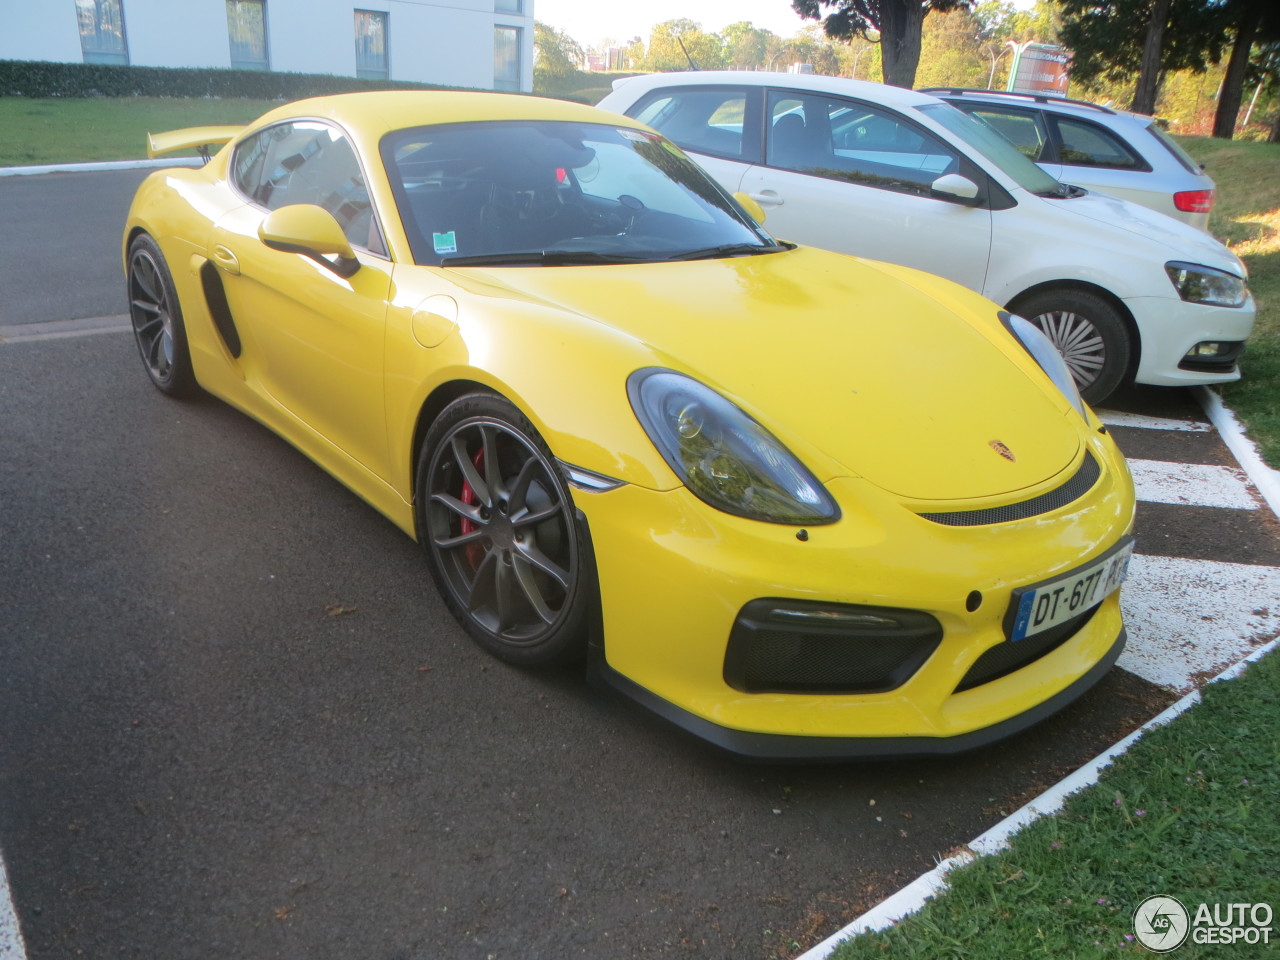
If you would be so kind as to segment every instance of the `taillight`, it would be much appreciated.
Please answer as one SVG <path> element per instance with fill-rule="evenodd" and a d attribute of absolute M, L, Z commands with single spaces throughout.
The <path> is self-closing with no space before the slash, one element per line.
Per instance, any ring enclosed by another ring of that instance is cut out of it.
<path fill-rule="evenodd" d="M 1215 191 L 1211 189 L 1176 192 L 1173 197 L 1176 209 L 1182 212 L 1195 213 L 1209 213 L 1214 205 Z"/>

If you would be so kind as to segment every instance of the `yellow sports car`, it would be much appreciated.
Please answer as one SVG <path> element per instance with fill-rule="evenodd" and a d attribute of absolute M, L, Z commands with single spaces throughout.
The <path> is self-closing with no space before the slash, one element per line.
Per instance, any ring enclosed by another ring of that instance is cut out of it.
<path fill-rule="evenodd" d="M 440 591 L 467 633 L 498 658 L 529 666 L 585 658 L 590 672 L 688 730 L 741 755 L 807 759 L 939 753 L 974 747 L 1022 729 L 1078 696 L 1111 667 L 1125 641 L 1117 592 L 1132 548 L 1133 488 L 1123 459 L 1043 334 L 968 290 L 925 273 L 778 242 L 764 231 L 758 205 L 726 194 L 676 147 L 640 123 L 583 105 L 486 93 L 385 92 L 312 99 L 277 108 L 246 128 L 197 128 L 152 137 L 152 153 L 223 144 L 205 167 L 158 170 L 141 185 L 129 214 L 122 247 L 136 339 L 150 380 L 174 397 L 204 388 L 275 430 L 420 542 Z"/>

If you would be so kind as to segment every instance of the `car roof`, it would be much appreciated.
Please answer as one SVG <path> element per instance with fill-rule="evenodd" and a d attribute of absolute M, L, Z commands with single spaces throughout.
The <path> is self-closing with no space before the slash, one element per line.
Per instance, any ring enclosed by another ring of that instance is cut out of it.
<path fill-rule="evenodd" d="M 690 71 L 640 75 L 614 80 L 613 87 L 616 91 L 624 88 L 629 92 L 669 86 L 691 86 L 720 85 L 781 87 L 796 90 L 858 97 L 889 106 L 907 107 L 937 102 L 938 98 L 921 92 L 874 82 L 818 75 L 759 71 L 722 71 Z"/>
<path fill-rule="evenodd" d="M 975 102 L 1006 103 L 1012 105 L 1022 105 L 1035 108 L 1046 108 L 1058 112 L 1096 119 L 1106 122 L 1106 118 L 1119 118 L 1123 120 L 1150 123 L 1152 118 L 1101 104 L 1043 94 L 961 88 L 922 88 L 921 92 L 925 92 L 943 99 Z"/>
<path fill-rule="evenodd" d="M 556 120 L 636 126 L 640 125 L 628 119 L 584 104 L 547 98 L 479 91 L 423 91 L 403 90 L 352 93 L 306 99 L 288 103 L 265 114 L 251 125 L 255 128 L 274 122 L 295 118 L 331 119 L 350 129 L 375 139 L 388 131 L 425 125 L 498 120 Z"/>

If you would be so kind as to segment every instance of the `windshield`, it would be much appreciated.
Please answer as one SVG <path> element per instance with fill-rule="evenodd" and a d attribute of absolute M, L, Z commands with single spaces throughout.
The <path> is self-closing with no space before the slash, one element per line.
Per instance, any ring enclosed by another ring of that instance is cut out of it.
<path fill-rule="evenodd" d="M 382 153 L 416 262 L 429 265 L 549 265 L 658 261 L 767 253 L 783 249 L 740 213 L 729 197 L 675 146 L 653 133 L 609 125 L 542 121 L 495 121 L 422 127 L 399 131 L 383 138 Z"/>
<path fill-rule="evenodd" d="M 1002 134 L 983 120 L 965 113 L 947 103 L 940 102 L 915 106 L 920 111 L 958 137 L 1023 187 L 1034 194 L 1045 196 L 1061 196 L 1066 195 L 1062 184 L 1031 161 Z"/>

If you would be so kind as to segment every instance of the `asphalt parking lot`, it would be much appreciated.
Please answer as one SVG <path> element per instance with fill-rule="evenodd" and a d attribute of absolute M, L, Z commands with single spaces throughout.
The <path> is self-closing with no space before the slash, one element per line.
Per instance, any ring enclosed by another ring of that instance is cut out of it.
<path fill-rule="evenodd" d="M 801 767 L 749 766 L 720 755 L 570 672 L 519 672 L 473 648 L 437 599 L 415 544 L 280 439 L 215 400 L 173 403 L 148 385 L 129 334 L 116 328 L 64 337 L 14 335 L 21 326 L 124 313 L 117 235 L 138 172 L 0 179 L 0 208 L 19 212 L 28 230 L 0 241 L 0 324 L 10 335 L 0 354 L 0 646 L 0 841 L 29 957 L 163 957 L 786 957 L 825 935 L 1169 704 L 1177 693 L 1146 678 L 1136 660 L 1055 719 L 1002 746 L 944 761 Z M 1142 504 L 1138 548 L 1152 563 L 1195 561 L 1270 571 L 1280 567 L 1275 521 L 1249 505 L 1204 505 L 1175 498 Z M 1212 432 L 1116 425 L 1122 448 L 1142 462 L 1231 467 Z M 1176 423 L 1201 416 L 1185 393 L 1147 390 L 1124 399 L 1128 409 Z M 1236 610 L 1174 613 L 1221 620 L 1238 633 Z M 1154 617 L 1143 638 L 1157 644 L 1176 629 Z"/>

